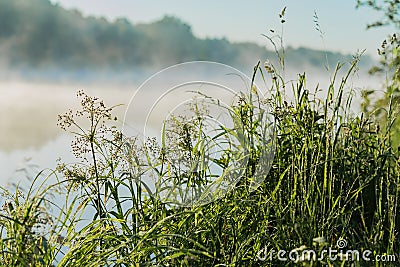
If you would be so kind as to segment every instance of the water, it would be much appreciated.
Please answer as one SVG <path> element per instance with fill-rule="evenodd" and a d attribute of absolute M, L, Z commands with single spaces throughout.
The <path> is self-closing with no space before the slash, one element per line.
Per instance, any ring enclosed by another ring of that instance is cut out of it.
<path fill-rule="evenodd" d="M 115 115 L 119 118 L 121 129 L 125 111 L 132 96 L 141 83 L 127 82 L 110 84 L 69 83 L 27 82 L 15 80 L 0 83 L 0 186 L 8 186 L 26 180 L 23 172 L 16 170 L 29 169 L 36 171 L 46 168 L 55 168 L 57 160 L 60 156 L 64 162 L 74 162 L 70 147 L 70 143 L 73 137 L 70 133 L 61 131 L 57 125 L 57 114 L 63 114 L 70 109 L 75 110 L 79 108 L 79 100 L 76 96 L 76 92 L 82 89 L 91 96 L 97 96 L 105 101 L 106 106 L 123 104 L 115 109 Z M 155 103 L 160 95 L 160 90 L 150 88 L 146 91 L 141 93 L 141 100 L 134 103 L 134 112 L 128 119 L 131 127 L 135 128 L 136 133 L 140 133 L 146 114 L 141 111 Z M 322 89 L 319 96 L 324 98 L 324 93 L 329 82 L 329 75 L 308 75 L 308 87 L 311 93 L 318 86 Z M 366 87 L 379 88 L 380 79 L 355 76 L 348 83 L 359 92 Z M 297 75 L 291 75 L 288 80 L 295 79 Z M 291 91 L 291 84 L 286 87 Z M 262 81 L 258 84 L 263 86 Z"/>
<path fill-rule="evenodd" d="M 132 94 L 134 86 L 129 84 L 124 87 L 111 85 L 107 86 L 102 86 L 75 84 L 57 84 L 14 82 L 0 83 L 0 186 L 6 186 L 24 180 L 22 169 L 39 170 L 46 168 L 55 168 L 58 157 L 67 162 L 75 161 L 71 152 L 70 146 L 73 135 L 60 129 L 57 125 L 57 114 L 63 114 L 70 109 L 75 110 L 79 108 L 79 100 L 76 96 L 76 92 L 80 89 L 84 89 L 89 94 L 105 100 L 105 104 L 110 106 L 120 104 L 126 104 Z M 124 107 L 116 108 L 115 115 L 122 120 Z"/>

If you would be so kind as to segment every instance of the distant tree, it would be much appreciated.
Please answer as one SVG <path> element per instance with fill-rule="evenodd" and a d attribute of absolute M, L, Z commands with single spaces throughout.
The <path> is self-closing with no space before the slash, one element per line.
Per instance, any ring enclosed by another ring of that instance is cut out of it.
<path fill-rule="evenodd" d="M 114 71 L 118 72 L 131 69 L 142 70 L 149 68 L 160 68 L 187 61 L 200 60 L 217 61 L 246 71 L 258 61 L 267 59 L 272 63 L 276 57 L 275 53 L 267 50 L 265 46 L 252 43 L 233 43 L 224 38 L 199 38 L 194 35 L 190 26 L 176 17 L 167 16 L 155 22 L 144 24 L 134 25 L 126 19 L 121 18 L 113 21 L 103 17 L 84 16 L 77 10 L 67 10 L 62 7 L 47 0 L 0 0 L 0 62 L 5 62 L 0 67 L 18 71 L 22 69 L 24 74 L 32 72 L 40 76 L 43 73 L 54 73 L 58 75 L 63 75 L 64 71 L 71 71 L 79 75 L 98 70 Z M 304 48 L 304 49 L 287 49 L 289 66 L 298 69 L 304 64 L 319 68 L 322 60 L 326 54 L 331 62 L 338 62 L 348 58 L 344 55 L 333 53 L 325 53 Z"/>

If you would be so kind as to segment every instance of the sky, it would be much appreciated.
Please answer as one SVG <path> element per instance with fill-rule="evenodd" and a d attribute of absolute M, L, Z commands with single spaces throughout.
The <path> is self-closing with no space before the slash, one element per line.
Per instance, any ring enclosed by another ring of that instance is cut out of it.
<path fill-rule="evenodd" d="M 133 24 L 154 22 L 166 15 L 176 16 L 191 26 L 195 36 L 202 38 L 220 38 L 224 37 L 231 41 L 238 42 L 255 42 L 261 45 L 270 45 L 266 38 L 261 34 L 269 34 L 271 29 L 279 33 L 282 29 L 278 15 L 285 6 L 287 7 L 286 14 L 286 21 L 283 28 L 284 42 L 286 46 L 298 47 L 302 46 L 322 50 L 329 50 L 354 54 L 360 49 L 377 58 L 376 51 L 385 37 L 395 30 L 390 27 L 366 30 L 366 25 L 380 18 L 382 14 L 365 7 L 356 9 L 356 0 L 326 0 L 322 1 L 296 0 L 279 1 L 275 0 L 256 0 L 250 1 L 228 0 L 205 0 L 201 1 L 185 0 L 156 0 L 148 1 L 126 0 L 52 0 L 53 3 L 57 3 L 68 9 L 78 9 L 85 15 L 103 16 L 110 20 L 120 17 L 128 18 Z M 323 36 L 315 29 L 314 14 L 318 16 L 318 20 Z"/>

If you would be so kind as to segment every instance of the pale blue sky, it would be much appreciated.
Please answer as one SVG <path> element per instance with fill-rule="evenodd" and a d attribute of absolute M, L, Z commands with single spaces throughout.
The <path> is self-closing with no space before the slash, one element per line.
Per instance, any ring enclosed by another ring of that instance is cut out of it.
<path fill-rule="evenodd" d="M 368 8 L 355 9 L 356 0 L 325 0 L 321 1 L 301 0 L 276 1 L 270 0 L 237 1 L 233 0 L 205 0 L 201 1 L 181 0 L 157 0 L 147 1 L 125 0 L 52 0 L 67 8 L 76 8 L 86 15 L 104 16 L 111 20 L 120 17 L 126 17 L 133 23 L 145 23 L 154 21 L 166 15 L 174 15 L 191 25 L 195 35 L 199 37 L 225 37 L 232 41 L 250 41 L 265 45 L 269 44 L 261 34 L 268 33 L 270 29 L 280 30 L 278 15 L 284 6 L 287 6 L 286 22 L 284 26 L 284 34 L 285 44 L 296 47 L 303 46 L 318 49 L 325 49 L 349 53 L 354 53 L 359 49 L 366 49 L 369 54 L 376 56 L 376 51 L 385 36 L 393 32 L 393 28 L 387 27 L 376 29 L 366 30 L 366 25 L 382 15 Z M 314 10 L 318 14 L 320 26 L 324 32 L 324 41 L 323 43 L 313 21 Z"/>

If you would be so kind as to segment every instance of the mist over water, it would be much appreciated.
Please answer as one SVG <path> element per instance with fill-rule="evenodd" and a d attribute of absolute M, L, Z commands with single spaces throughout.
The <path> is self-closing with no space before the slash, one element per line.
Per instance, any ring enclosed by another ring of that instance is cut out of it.
<path fill-rule="evenodd" d="M 77 110 L 80 106 L 79 100 L 76 96 L 77 90 L 84 90 L 88 95 L 98 97 L 103 100 L 107 106 L 122 105 L 114 108 L 114 114 L 118 119 L 118 126 L 122 127 L 125 112 L 131 98 L 141 83 L 146 80 L 147 75 L 135 80 L 125 80 L 118 82 L 83 82 L 79 80 L 75 82 L 31 81 L 16 79 L 10 79 L 0 83 L 0 186 L 7 186 L 24 180 L 26 175 L 22 170 L 27 168 L 32 173 L 37 172 L 45 168 L 55 168 L 56 160 L 60 157 L 65 162 L 71 162 L 75 161 L 70 149 L 70 145 L 73 138 L 72 134 L 61 130 L 57 125 L 57 114 L 63 114 L 69 110 Z M 146 114 L 145 109 L 155 103 L 160 94 L 167 89 L 161 83 L 141 93 L 140 101 L 134 101 L 136 114 L 128 114 L 127 120 L 131 126 L 136 128 L 137 132 L 141 131 Z M 357 94 L 353 103 L 354 110 L 357 111 L 360 101 L 359 93 L 365 88 L 371 88 L 378 89 L 382 81 L 377 78 L 357 73 L 348 80 L 347 88 L 353 88 Z M 329 84 L 332 72 L 316 70 L 307 74 L 307 87 L 312 94 L 319 87 L 318 97 L 324 98 Z M 286 86 L 286 92 L 290 99 L 292 95 L 292 84 L 295 85 L 298 74 L 294 71 L 287 71 L 284 79 L 289 82 Z M 267 75 L 266 84 L 258 74 L 256 84 L 267 98 L 271 79 Z M 169 103 L 162 102 L 164 106 L 175 105 L 171 99 Z M 338 75 L 336 84 L 340 83 L 342 75 Z M 155 125 L 153 129 L 159 129 L 159 125 Z M 245 74 L 251 76 L 251 71 Z"/>
<path fill-rule="evenodd" d="M 131 96 L 134 86 L 128 84 L 124 87 L 99 84 L 60 83 L 13 81 L 0 83 L 0 180 L 0 186 L 8 183 L 10 179 L 15 180 L 17 175 L 13 171 L 32 165 L 38 165 L 37 168 L 54 168 L 56 159 L 61 156 L 72 159 L 69 147 L 72 139 L 72 135 L 61 130 L 57 125 L 57 114 L 63 114 L 69 110 L 78 110 L 80 102 L 75 93 L 79 90 L 83 90 L 89 94 L 104 99 L 105 104 L 110 106 L 127 103 Z M 122 120 L 124 109 L 124 105 L 115 109 L 115 115 Z"/>
<path fill-rule="evenodd" d="M 0 183 L 4 186 L 11 177 L 15 181 L 21 174 L 15 175 L 13 171 L 27 165 L 38 165 L 37 169 L 55 167 L 55 161 L 59 156 L 72 157 L 69 151 L 71 134 L 61 131 L 57 126 L 57 115 L 79 108 L 79 102 L 75 95 L 78 90 L 83 90 L 88 94 L 103 99 L 107 106 L 123 104 L 114 111 L 121 124 L 128 104 L 135 90 L 153 73 L 178 62 L 185 62 L 193 60 L 206 60 L 222 62 L 238 68 L 251 78 L 254 66 L 260 58 L 262 67 L 266 58 L 278 66 L 280 61 L 272 50 L 267 50 L 270 43 L 266 40 L 265 46 L 252 43 L 233 43 L 224 38 L 198 38 L 193 32 L 191 26 L 178 18 L 167 16 L 155 22 L 135 25 L 123 18 L 108 22 L 105 18 L 87 17 L 76 10 L 68 10 L 49 1 L 20 1 L 0 1 L 0 17 L 4 20 L 0 28 Z M 307 72 L 307 87 L 312 94 L 318 87 L 318 97 L 324 98 L 332 75 L 336 61 L 349 62 L 353 56 L 333 52 L 308 49 L 287 47 L 285 51 L 285 63 L 289 68 L 283 78 L 286 82 L 286 93 L 292 97 L 291 81 L 296 82 L 298 73 Z M 127 118 L 132 128 L 136 128 L 139 133 L 146 115 L 145 109 L 160 97 L 160 90 L 166 90 L 161 82 L 142 93 L 140 100 L 134 103 L 135 112 Z M 360 67 L 364 70 L 350 80 L 347 85 L 359 92 L 365 87 L 379 88 L 380 81 L 365 74 L 366 70 L 375 64 L 369 55 L 361 56 Z M 268 98 L 268 89 L 271 85 L 271 78 L 267 75 L 266 85 L 258 74 L 256 83 Z M 326 70 L 323 65 L 328 65 L 328 60 L 332 69 Z M 185 73 L 190 77 L 196 77 L 196 73 Z M 161 104 L 167 106 L 173 102 L 168 102 Z M 340 74 L 336 84 L 340 81 Z"/>

